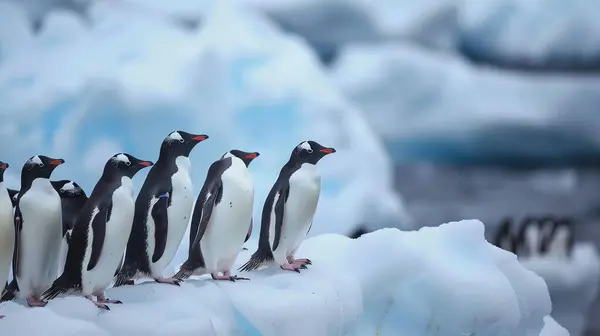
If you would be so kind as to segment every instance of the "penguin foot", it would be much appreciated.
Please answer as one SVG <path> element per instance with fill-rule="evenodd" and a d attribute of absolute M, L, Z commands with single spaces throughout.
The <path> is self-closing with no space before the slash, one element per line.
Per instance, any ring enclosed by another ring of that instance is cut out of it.
<path fill-rule="evenodd" d="M 243 277 L 236 276 L 238 275 L 234 275 L 229 277 L 230 281 L 235 282 L 237 280 L 245 280 L 249 281 L 251 279 Z"/>
<path fill-rule="evenodd" d="M 0 319 L 6 318 L 5 317 L 5 315 L 0 315 Z"/>
<path fill-rule="evenodd" d="M 101 298 L 103 299 L 98 298 L 97 302 L 99 303 L 108 304 L 123 304 L 123 302 L 119 300 L 115 300 L 106 298 Z"/>
<path fill-rule="evenodd" d="M 178 286 L 180 286 L 180 282 L 184 281 L 180 279 L 170 278 L 161 278 L 159 279 L 154 279 L 156 283 L 170 284 Z"/>
<path fill-rule="evenodd" d="M 47 304 L 47 302 L 42 301 L 39 299 L 37 299 L 32 297 L 28 297 L 26 298 L 27 304 L 31 307 L 45 307 Z"/>
<path fill-rule="evenodd" d="M 86 298 L 92 302 L 99 308 L 105 310 L 110 311 L 110 308 L 104 303 L 110 303 L 107 301 L 118 301 L 116 300 L 107 300 L 103 295 L 97 296 L 98 300 L 99 301 L 94 301 L 91 295 L 86 295 L 85 298 Z M 121 303 L 120 300 L 119 303 Z"/>
<path fill-rule="evenodd" d="M 300 266 L 295 264 L 284 264 L 279 266 L 281 267 L 280 268 L 284 270 L 293 271 L 300 273 Z"/>
<path fill-rule="evenodd" d="M 107 305 L 100 302 L 92 301 L 97 307 L 103 310 L 110 311 L 110 309 Z"/>
<path fill-rule="evenodd" d="M 294 259 L 293 257 L 289 257 L 288 260 L 290 264 L 310 265 L 312 265 L 312 261 L 311 260 L 306 258 Z"/>

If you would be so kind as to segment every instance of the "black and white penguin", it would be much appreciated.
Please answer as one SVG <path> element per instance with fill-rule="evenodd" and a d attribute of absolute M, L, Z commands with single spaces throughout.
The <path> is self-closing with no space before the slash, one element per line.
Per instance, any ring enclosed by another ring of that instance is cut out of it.
<path fill-rule="evenodd" d="M 495 237 L 494 241 L 494 245 L 506 251 L 515 253 L 515 240 L 514 236 L 512 232 L 512 228 L 513 218 L 504 218 L 501 223 Z"/>
<path fill-rule="evenodd" d="M 254 184 L 248 169 L 249 164 L 260 154 L 256 152 L 245 152 L 238 150 L 232 150 L 226 153 L 209 167 L 205 182 L 198 196 L 192 217 L 190 229 L 190 245 L 188 259 L 182 264 L 180 269 L 173 277 L 179 279 L 184 279 L 194 275 L 210 274 L 214 280 L 250 280 L 231 274 L 231 269 L 240 251 L 248 232 L 252 217 L 252 212 L 254 201 Z"/>
<path fill-rule="evenodd" d="M 14 189 L 7 188 L 9 196 L 10 196 L 13 209 L 16 207 L 18 196 L 19 191 Z"/>
<path fill-rule="evenodd" d="M 0 283 L 4 282 L 5 283 L 8 279 L 14 247 L 14 240 L 15 236 L 14 232 L 13 215 L 13 209 L 10 195 L 4 184 L 4 172 L 10 166 L 7 163 L 0 161 Z M 0 318 L 4 317 L 2 314 Z"/>
<path fill-rule="evenodd" d="M 57 181 L 51 181 L 51 184 L 58 193 L 61 198 L 62 218 L 62 235 L 61 254 L 59 266 L 59 273 L 62 273 L 66 259 L 66 254 L 68 250 L 68 246 L 71 236 L 72 229 L 75 223 L 77 216 L 84 205 L 88 198 L 84 191 L 76 182 L 69 180 L 61 180 Z"/>
<path fill-rule="evenodd" d="M 549 223 L 536 216 L 527 216 L 521 221 L 519 230 L 515 242 L 516 254 L 520 257 L 540 257 L 543 253 L 543 248 L 542 243 L 546 232 L 544 229 Z"/>
<path fill-rule="evenodd" d="M 154 164 L 149 161 L 144 161 L 124 153 L 119 153 L 111 157 L 105 165 L 103 173 L 77 218 L 70 240 L 64 271 L 42 295 L 45 300 L 52 299 L 61 294 L 77 293 L 82 294 L 92 301 L 100 308 L 108 310 L 106 303 L 121 303 L 120 301 L 107 299 L 104 295 L 104 291 L 110 284 L 123 255 L 132 226 L 135 207 L 134 203 L 132 178 L 140 170 Z M 92 295 L 97 296 L 97 301 L 93 301 Z"/>
<path fill-rule="evenodd" d="M 120 286 L 126 284 L 133 284 L 133 280 L 142 276 L 152 277 L 156 282 L 179 285 L 179 280 L 164 277 L 163 272 L 173 259 L 181 243 L 189 222 L 193 204 L 193 195 L 191 175 L 191 166 L 189 155 L 197 144 L 209 138 L 206 134 L 197 135 L 179 131 L 173 131 L 165 138 L 162 143 L 158 160 L 151 169 L 137 197 L 132 231 L 127 246 L 124 262 L 115 280 L 115 286 Z"/>
<path fill-rule="evenodd" d="M 21 174 L 21 186 L 14 215 L 15 237 L 15 245 L 12 265 L 14 278 L 2 297 L 2 301 L 14 299 L 17 291 L 26 299 L 29 306 L 34 307 L 42 307 L 47 304 L 39 299 L 42 292 L 49 287 L 58 274 L 60 251 L 62 235 L 62 214 L 60 197 L 53 187 L 49 180 L 52 172 L 66 161 L 60 159 L 56 159 L 41 155 L 32 156 L 24 165 Z"/>
<path fill-rule="evenodd" d="M 256 269 L 265 264 L 276 262 L 282 269 L 299 272 L 308 265 L 313 264 L 307 259 L 295 259 L 295 253 L 310 230 L 320 194 L 321 182 L 321 176 L 316 167 L 317 163 L 325 156 L 336 152 L 334 148 L 325 147 L 314 141 L 304 141 L 295 147 L 287 163 L 283 166 L 277 179 L 265 201 L 262 213 L 262 220 L 258 248 L 249 261 L 238 269 L 242 271 L 248 271 Z"/>
<path fill-rule="evenodd" d="M 548 256 L 560 258 L 570 258 L 574 245 L 574 224 L 572 220 L 568 218 L 554 218 L 550 233 L 543 239 L 542 246 L 545 255 Z"/>

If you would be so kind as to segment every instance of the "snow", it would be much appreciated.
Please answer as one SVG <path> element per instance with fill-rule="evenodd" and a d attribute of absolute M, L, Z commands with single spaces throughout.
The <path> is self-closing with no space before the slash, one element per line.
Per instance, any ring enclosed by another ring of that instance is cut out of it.
<path fill-rule="evenodd" d="M 572 336 L 583 335 L 586 325 L 586 320 L 589 309 L 598 292 L 598 285 L 600 281 L 600 257 L 594 245 L 590 243 L 578 243 L 574 247 L 571 259 L 560 259 L 548 257 L 528 258 L 519 260 L 523 266 L 544 278 L 549 290 L 553 304 L 552 317 L 568 330 Z"/>
<path fill-rule="evenodd" d="M 260 152 L 262 156 L 249 167 L 255 180 L 255 216 L 259 216 L 266 195 L 294 147 L 302 141 L 312 139 L 337 149 L 336 154 L 320 162 L 318 169 L 323 173 L 322 192 L 316 219 L 311 234 L 330 232 L 344 233 L 359 222 L 370 221 L 383 225 L 403 226 L 409 223 L 400 196 L 393 190 L 391 161 L 381 142 L 365 121 L 363 113 L 347 101 L 331 83 L 312 52 L 300 38 L 282 33 L 266 19 L 249 8 L 220 1 L 218 7 L 208 9 L 200 30 L 192 33 L 151 15 L 130 15 L 121 6 L 100 2 L 90 10 L 94 25 L 84 29 L 80 20 L 62 12 L 51 13 L 41 34 L 34 38 L 27 32 L 25 18 L 9 3 L 0 2 L 0 54 L 0 98 L 7 121 L 0 126 L 0 136 L 20 140 L 0 143 L 5 160 L 16 167 L 34 152 L 63 157 L 67 163 L 52 176 L 76 181 L 89 193 L 107 156 L 119 151 L 127 151 L 143 159 L 155 160 L 162 139 L 174 129 L 208 134 L 210 139 L 196 148 L 191 157 L 195 190 L 199 191 L 210 163 L 232 148 Z M 7 181 L 15 181 L 19 169 L 7 171 Z M 139 187 L 147 171 L 137 175 L 133 184 Z M 17 38 L 12 35 L 13 31 L 22 33 Z"/>
<path fill-rule="evenodd" d="M 600 151 L 600 137 L 596 130 L 600 125 L 596 110 L 600 100 L 596 93 L 600 91 L 600 77 L 534 76 L 477 67 L 451 55 L 442 55 L 412 45 L 391 43 L 380 45 L 351 45 L 343 49 L 339 58 L 332 68 L 332 78 L 349 98 L 365 111 L 373 128 L 385 138 L 398 162 L 427 160 L 449 162 L 493 160 L 499 157 L 532 157 L 532 161 L 545 159 L 556 161 L 581 158 Z"/>
<path fill-rule="evenodd" d="M 47 333 L 70 335 L 85 333 L 91 335 L 161 335 L 175 333 L 179 335 L 307 335 L 394 335 L 403 336 L 428 335 L 437 331 L 437 335 L 525 335 L 569 336 L 548 315 L 551 310 L 550 298 L 544 280 L 521 266 L 514 255 L 497 248 L 484 240 L 484 225 L 476 220 L 468 220 L 409 232 L 392 229 L 383 229 L 354 240 L 335 234 L 325 234 L 305 240 L 296 256 L 310 258 L 314 264 L 300 274 L 270 268 L 244 274 L 252 279 L 247 282 L 217 282 L 203 278 L 187 280 L 179 287 L 147 282 L 140 285 L 110 288 L 106 296 L 124 301 L 124 305 L 112 305 L 110 312 L 101 312 L 83 298 L 71 297 L 52 300 L 46 308 L 26 308 L 15 302 L 3 303 L 0 307 L 7 317 L 0 322 L 3 332 L 9 335 Z M 240 253 L 236 267 L 246 261 L 254 247 L 250 245 L 250 250 Z"/>

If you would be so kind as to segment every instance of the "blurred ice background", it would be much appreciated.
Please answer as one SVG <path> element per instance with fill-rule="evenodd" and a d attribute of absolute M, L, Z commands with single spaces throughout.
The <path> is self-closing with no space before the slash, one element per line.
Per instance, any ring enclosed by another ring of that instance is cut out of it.
<path fill-rule="evenodd" d="M 41 149 L 75 163 L 57 172 L 57 177 L 79 179 L 87 190 L 95 183 L 97 166 L 115 151 L 128 150 L 153 158 L 157 144 L 169 130 L 183 128 L 210 134 L 212 143 L 197 149 L 194 180 L 203 180 L 206 166 L 219 154 L 235 145 L 262 152 L 283 153 L 307 136 L 341 149 L 339 161 L 324 162 L 324 199 L 317 213 L 331 224 L 315 227 L 315 234 L 327 232 L 348 233 L 363 225 L 368 231 L 388 225 L 408 229 L 475 217 L 490 227 L 486 232 L 490 239 L 500 218 L 551 213 L 575 218 L 577 240 L 600 244 L 600 203 L 598 199 L 600 151 L 600 5 L 597 0 L 230 0 L 221 15 L 206 16 L 217 0 L 0 0 L 0 130 L 2 159 L 17 166 Z M 269 182 L 285 157 L 262 155 L 254 171 L 258 180 Z M 600 335 L 600 302 L 588 312 L 586 335 Z M 16 168 L 7 178 L 18 188 Z M 267 192 L 257 185 L 257 198 Z M 284 39 L 275 30 L 288 32 Z"/>

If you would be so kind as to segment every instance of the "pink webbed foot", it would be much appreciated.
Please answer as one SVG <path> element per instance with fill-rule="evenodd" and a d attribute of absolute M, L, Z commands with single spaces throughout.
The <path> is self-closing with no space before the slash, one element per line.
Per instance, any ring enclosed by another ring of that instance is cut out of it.
<path fill-rule="evenodd" d="M 234 282 L 238 280 L 251 280 L 248 278 L 240 277 L 236 275 L 231 276 L 230 271 L 227 271 L 222 273 L 224 274 L 219 276 L 217 272 L 213 273 L 211 273 L 211 276 L 213 280 L 225 280 Z"/>
<path fill-rule="evenodd" d="M 301 269 L 307 269 L 307 266 L 305 265 L 312 265 L 312 264 L 311 260 L 306 258 L 294 259 L 294 257 L 292 256 L 288 256 L 287 259 L 290 264 L 292 264 L 296 265 Z"/>
<path fill-rule="evenodd" d="M 93 300 L 92 296 L 88 296 L 84 296 L 98 307 L 98 308 L 109 311 L 110 309 L 106 304 L 99 302 Z"/>
<path fill-rule="evenodd" d="M 280 265 L 280 268 L 284 270 L 293 271 L 300 273 L 300 269 L 304 266 L 305 269 L 307 267 L 303 265 L 294 264 L 282 264 L 284 265 Z"/>
<path fill-rule="evenodd" d="M 122 304 L 122 301 L 118 300 L 115 300 L 107 298 L 103 295 L 99 295 L 98 297 L 97 295 L 97 302 L 103 304 L 109 303 L 110 304 Z"/>
<path fill-rule="evenodd" d="M 27 304 L 31 307 L 45 307 L 47 304 L 47 302 L 42 301 L 39 299 L 31 297 L 27 297 L 29 298 L 26 298 Z"/>
<path fill-rule="evenodd" d="M 158 283 L 169 284 L 173 285 L 180 286 L 180 282 L 184 281 L 180 279 L 168 278 L 161 278 L 159 279 L 153 279 Z"/>

